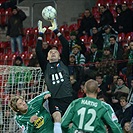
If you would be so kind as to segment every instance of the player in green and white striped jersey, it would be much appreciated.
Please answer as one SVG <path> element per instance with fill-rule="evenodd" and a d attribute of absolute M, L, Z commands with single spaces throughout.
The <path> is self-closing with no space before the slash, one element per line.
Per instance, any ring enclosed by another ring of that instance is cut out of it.
<path fill-rule="evenodd" d="M 39 95 L 27 103 L 24 101 L 23 97 L 19 96 L 16 96 L 12 98 L 10 102 L 10 106 L 13 111 L 17 112 L 15 119 L 17 123 L 22 130 L 22 133 L 43 133 L 47 132 L 49 133 L 53 133 L 53 123 L 50 115 L 48 111 L 44 108 L 43 104 L 48 97 L 51 97 L 51 95 L 49 91 L 45 91 L 47 92 L 44 92 Z"/>
<path fill-rule="evenodd" d="M 85 83 L 85 87 L 86 97 L 75 100 L 70 104 L 62 118 L 61 124 L 63 129 L 65 133 L 106 133 L 105 124 L 109 125 L 111 128 L 113 133 L 122 133 L 122 129 L 114 112 L 111 106 L 108 104 L 104 102 L 97 99 L 96 99 L 98 91 L 98 85 L 97 81 L 93 80 L 89 80 Z M 70 126 L 71 124 L 71 128 Z"/>

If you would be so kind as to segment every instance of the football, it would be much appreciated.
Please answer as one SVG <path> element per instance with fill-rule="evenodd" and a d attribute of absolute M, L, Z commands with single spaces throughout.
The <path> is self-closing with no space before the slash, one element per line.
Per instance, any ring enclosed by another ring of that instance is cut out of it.
<path fill-rule="evenodd" d="M 49 6 L 45 7 L 42 11 L 42 17 L 47 21 L 54 20 L 52 19 L 56 18 L 57 14 L 57 12 L 55 8 L 51 6 Z"/>

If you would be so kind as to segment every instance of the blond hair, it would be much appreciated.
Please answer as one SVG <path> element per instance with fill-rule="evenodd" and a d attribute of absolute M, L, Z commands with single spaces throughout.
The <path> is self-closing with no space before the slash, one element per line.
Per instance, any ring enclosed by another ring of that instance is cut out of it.
<path fill-rule="evenodd" d="M 98 89 L 98 82 L 92 79 L 91 79 L 87 81 L 86 81 L 85 85 L 86 93 L 88 94 L 92 93 L 96 94 Z"/>
<path fill-rule="evenodd" d="M 15 96 L 13 97 L 12 97 L 9 103 L 9 105 L 13 111 L 18 112 L 19 112 L 19 111 L 16 104 L 18 103 L 16 102 L 20 99 L 24 99 L 23 98 L 22 96 Z"/>

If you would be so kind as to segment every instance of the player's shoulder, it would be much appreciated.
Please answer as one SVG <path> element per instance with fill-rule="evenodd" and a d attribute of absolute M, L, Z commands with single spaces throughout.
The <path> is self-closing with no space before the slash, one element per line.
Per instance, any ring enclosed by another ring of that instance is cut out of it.
<path fill-rule="evenodd" d="M 103 107 L 104 108 L 107 110 L 110 109 L 112 109 L 111 105 L 103 101 L 101 101 L 101 104 Z"/>
<path fill-rule="evenodd" d="M 79 102 L 84 98 L 80 98 L 73 100 L 72 103 L 74 104 Z"/>
<path fill-rule="evenodd" d="M 19 120 L 22 119 L 23 116 L 19 113 L 15 114 L 14 118 L 15 120 Z"/>
<path fill-rule="evenodd" d="M 75 106 L 81 103 L 81 102 L 83 98 L 80 98 L 76 99 L 71 102 L 71 106 Z"/>

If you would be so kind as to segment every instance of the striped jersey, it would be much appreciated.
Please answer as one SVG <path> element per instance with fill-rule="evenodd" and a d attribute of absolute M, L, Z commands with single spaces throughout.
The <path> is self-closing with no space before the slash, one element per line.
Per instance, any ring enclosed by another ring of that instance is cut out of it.
<path fill-rule="evenodd" d="M 80 130 L 85 132 L 94 133 L 105 133 L 106 131 L 105 127 L 105 123 L 104 122 L 106 122 L 106 124 L 110 126 L 113 132 L 114 133 L 122 133 L 122 129 L 114 112 L 111 106 L 108 104 L 97 99 L 88 97 L 84 97 L 86 98 L 82 98 L 75 100 L 71 103 L 63 116 L 61 124 L 63 129 L 65 132 L 66 133 L 73 133 L 77 131 L 75 130 Z M 68 127 L 70 123 L 72 123 L 72 127 L 70 128 L 68 128 Z"/>
<path fill-rule="evenodd" d="M 50 115 L 47 111 L 43 106 L 44 100 L 45 102 L 44 97 L 44 95 L 49 93 L 48 91 L 46 92 L 44 92 L 39 95 L 27 103 L 28 107 L 28 110 L 26 114 L 22 114 L 18 113 L 16 114 L 15 119 L 17 123 L 22 130 L 22 133 L 45 133 L 43 132 L 53 133 L 53 123 Z M 38 118 L 34 123 L 30 123 L 30 119 L 33 115 L 37 115 L 38 117 Z"/>

